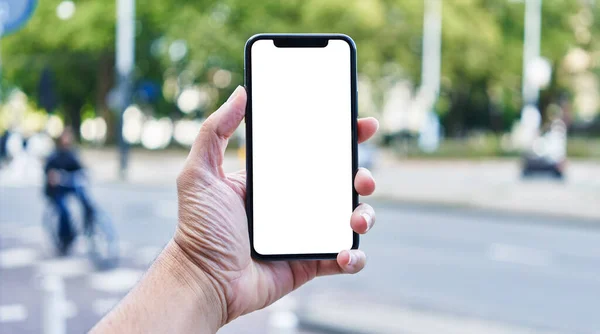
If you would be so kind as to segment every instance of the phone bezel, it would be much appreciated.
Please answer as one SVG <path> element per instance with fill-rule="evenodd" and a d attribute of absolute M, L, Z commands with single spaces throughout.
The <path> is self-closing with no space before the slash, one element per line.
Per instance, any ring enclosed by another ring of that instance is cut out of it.
<path fill-rule="evenodd" d="M 358 206 L 358 194 L 354 187 L 354 180 L 358 167 L 357 105 L 357 80 L 356 57 L 356 47 L 354 42 L 349 36 L 342 34 L 257 34 L 248 39 L 245 46 L 244 78 L 247 95 L 247 101 L 245 118 L 246 136 L 246 169 L 247 173 L 246 192 L 246 199 L 245 203 L 248 223 L 251 253 L 253 258 L 261 260 L 302 260 L 333 259 L 337 258 L 337 253 L 313 253 L 291 254 L 259 254 L 254 247 L 253 214 L 253 181 L 252 158 L 252 88 L 251 49 L 253 44 L 259 40 L 273 40 L 275 45 L 279 47 L 325 47 L 329 40 L 342 40 L 348 43 L 350 50 L 351 107 L 351 118 L 352 174 L 352 181 L 353 201 L 353 210 Z M 359 234 L 353 231 L 353 240 L 352 249 L 357 249 L 359 245 Z"/>

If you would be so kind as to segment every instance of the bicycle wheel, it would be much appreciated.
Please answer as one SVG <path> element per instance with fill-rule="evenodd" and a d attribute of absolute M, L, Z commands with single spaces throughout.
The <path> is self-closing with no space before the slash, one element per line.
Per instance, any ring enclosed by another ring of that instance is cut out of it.
<path fill-rule="evenodd" d="M 47 204 L 44 210 L 42 220 L 42 224 L 46 232 L 49 237 L 52 246 L 59 254 L 64 255 L 62 251 L 62 243 L 58 231 L 59 231 L 60 219 L 59 215 L 56 209 L 51 204 Z"/>
<path fill-rule="evenodd" d="M 119 256 L 119 252 L 117 236 L 111 221 L 107 214 L 98 210 L 98 211 L 91 227 L 91 230 L 88 236 L 89 244 L 89 254 L 92 261 L 98 269 L 103 270 L 114 268 L 118 264 Z"/>
<path fill-rule="evenodd" d="M 49 201 L 43 212 L 42 223 L 47 233 L 50 237 L 50 241 L 57 254 L 60 256 L 64 256 L 68 254 L 78 233 L 72 223 L 68 226 L 67 235 L 62 237 L 60 233 L 61 227 L 61 218 L 59 213 L 55 206 Z"/>

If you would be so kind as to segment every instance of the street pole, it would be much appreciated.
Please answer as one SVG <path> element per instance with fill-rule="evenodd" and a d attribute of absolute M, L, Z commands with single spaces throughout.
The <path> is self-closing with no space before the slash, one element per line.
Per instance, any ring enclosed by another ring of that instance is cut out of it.
<path fill-rule="evenodd" d="M 541 18 L 542 0 L 525 0 L 525 29 L 524 34 L 523 57 L 522 91 L 524 107 L 531 106 L 537 108 L 537 104 L 539 96 L 539 88 L 532 81 L 530 68 L 535 60 L 539 58 L 540 54 L 541 34 Z"/>
<path fill-rule="evenodd" d="M 65 308 L 66 302 L 64 281 L 61 277 L 53 275 L 44 276 L 41 283 L 42 293 L 42 326 L 44 334 L 65 334 L 67 331 L 67 320 L 65 316 Z"/>
<path fill-rule="evenodd" d="M 421 87 L 432 97 L 434 102 L 439 95 L 440 87 L 441 65 L 441 43 L 442 21 L 442 0 L 425 0 L 423 31 L 422 60 L 422 70 Z"/>
<path fill-rule="evenodd" d="M 119 111 L 117 133 L 119 152 L 119 177 L 123 180 L 127 178 L 128 156 L 129 149 L 128 144 L 123 136 L 123 115 L 126 108 L 131 104 L 133 89 L 132 75 L 134 63 L 135 45 L 135 0 L 117 0 L 116 44 L 116 58 L 117 96 L 119 96 Z"/>
<path fill-rule="evenodd" d="M 431 152 L 435 151 L 439 148 L 440 134 L 439 118 L 435 112 L 435 106 L 440 93 L 441 63 L 442 25 L 442 0 L 426 0 L 424 4 L 423 34 L 422 53 L 422 70 L 421 85 L 418 98 L 422 107 L 420 112 L 424 113 L 423 124 L 420 126 L 418 144 L 421 149 L 426 152 Z"/>

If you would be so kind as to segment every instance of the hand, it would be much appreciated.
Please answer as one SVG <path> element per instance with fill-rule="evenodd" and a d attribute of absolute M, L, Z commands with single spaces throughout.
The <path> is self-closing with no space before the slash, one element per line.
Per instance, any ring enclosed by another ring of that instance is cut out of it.
<path fill-rule="evenodd" d="M 54 187 L 60 184 L 61 180 L 61 175 L 59 171 L 54 169 L 49 169 L 47 173 L 47 180 L 49 185 L 53 187 Z"/>
<path fill-rule="evenodd" d="M 225 175 L 222 166 L 227 141 L 244 117 L 246 102 L 246 91 L 239 86 L 228 101 L 205 121 L 187 159 L 185 166 L 177 179 L 179 210 L 179 222 L 174 238 L 176 251 L 190 273 L 203 282 L 209 281 L 213 300 L 219 300 L 220 323 L 215 324 L 220 327 L 241 315 L 266 307 L 303 284 L 318 276 L 345 273 L 356 273 L 365 266 L 366 256 L 361 250 L 341 251 L 335 260 L 261 262 L 251 259 L 245 203 L 246 176 L 244 171 Z M 368 204 L 360 204 L 353 213 L 349 223 L 354 231 L 363 234 L 370 229 L 375 221 L 375 213 Z M 356 175 L 354 185 L 360 195 L 369 195 L 374 191 L 375 183 L 369 171 L 361 168 Z M 378 123 L 373 117 L 358 120 L 358 142 L 366 141 L 377 131 Z"/>

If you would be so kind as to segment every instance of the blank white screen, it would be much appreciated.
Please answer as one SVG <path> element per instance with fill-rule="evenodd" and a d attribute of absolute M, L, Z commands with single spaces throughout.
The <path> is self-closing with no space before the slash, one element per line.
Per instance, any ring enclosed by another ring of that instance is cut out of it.
<path fill-rule="evenodd" d="M 342 40 L 330 40 L 325 48 L 288 48 L 276 47 L 271 40 L 258 40 L 251 46 L 251 59 L 253 198 L 253 229 L 255 250 L 262 255 L 292 254 L 336 253 L 352 247 L 353 235 L 350 226 L 353 191 L 352 187 L 351 98 L 351 56 L 349 44 Z"/>

